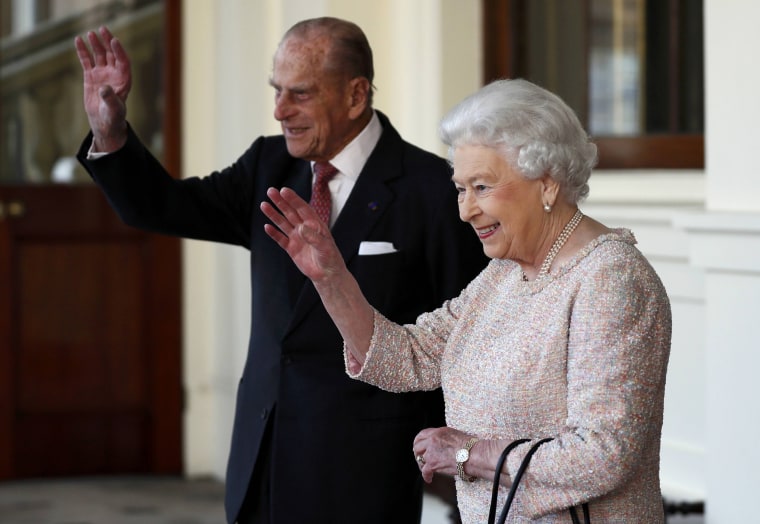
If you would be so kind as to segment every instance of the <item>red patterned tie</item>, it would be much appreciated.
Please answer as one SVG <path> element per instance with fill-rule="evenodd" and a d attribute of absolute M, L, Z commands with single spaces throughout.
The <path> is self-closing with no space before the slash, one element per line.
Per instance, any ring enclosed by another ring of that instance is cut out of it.
<path fill-rule="evenodd" d="M 331 196 L 328 186 L 328 182 L 337 174 L 338 170 L 328 162 L 316 162 L 314 165 L 314 171 L 316 176 L 311 195 L 310 204 L 314 209 L 319 217 L 329 226 L 330 224 L 331 202 Z"/>

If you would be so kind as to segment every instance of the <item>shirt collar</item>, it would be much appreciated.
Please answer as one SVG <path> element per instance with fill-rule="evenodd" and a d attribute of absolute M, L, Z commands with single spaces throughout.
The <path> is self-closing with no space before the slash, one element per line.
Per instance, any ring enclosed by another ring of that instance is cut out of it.
<path fill-rule="evenodd" d="M 340 173 L 353 180 L 357 179 L 368 159 L 378 142 L 382 133 L 383 129 L 376 112 L 373 111 L 373 115 L 370 121 L 360 133 L 342 150 L 334 157 L 329 161 Z M 312 170 L 314 162 L 311 162 Z"/>

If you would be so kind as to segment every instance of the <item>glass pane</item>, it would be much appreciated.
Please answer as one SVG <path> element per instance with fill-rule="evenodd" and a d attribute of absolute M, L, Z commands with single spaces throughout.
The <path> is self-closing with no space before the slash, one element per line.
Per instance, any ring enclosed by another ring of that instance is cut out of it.
<path fill-rule="evenodd" d="M 702 0 L 525 0 L 519 3 L 523 40 L 517 45 L 516 76 L 522 76 L 558 94 L 574 109 L 593 136 L 627 137 L 660 134 L 703 134 L 704 117 Z"/>
<path fill-rule="evenodd" d="M 82 104 L 82 75 L 73 44 L 74 37 L 105 24 L 117 35 L 129 52 L 132 62 L 133 84 L 130 96 L 129 121 L 160 159 L 162 155 L 163 0 L 2 0 L 2 36 L 0 46 L 0 184 L 90 183 L 89 178 L 73 157 L 89 128 Z"/>
<path fill-rule="evenodd" d="M 642 58 L 645 47 L 644 0 L 592 0 L 590 17 L 589 76 L 589 92 L 590 102 L 588 127 L 591 135 L 634 135 L 641 134 L 643 126 L 642 112 L 643 102 L 643 73 Z"/>
<path fill-rule="evenodd" d="M 704 128 L 703 29 L 703 13 L 702 0 L 669 0 L 665 2 L 647 2 L 646 11 L 647 45 L 644 53 L 646 65 L 645 79 L 646 83 L 645 132 L 651 134 L 702 133 Z"/>
<path fill-rule="evenodd" d="M 525 20 L 524 29 L 527 41 L 522 49 L 524 53 L 524 62 L 518 65 L 520 75 L 557 94 L 574 109 L 579 117 L 585 124 L 587 112 L 588 98 L 586 73 L 587 61 L 585 45 L 587 20 L 583 0 L 526 0 L 524 4 Z"/>

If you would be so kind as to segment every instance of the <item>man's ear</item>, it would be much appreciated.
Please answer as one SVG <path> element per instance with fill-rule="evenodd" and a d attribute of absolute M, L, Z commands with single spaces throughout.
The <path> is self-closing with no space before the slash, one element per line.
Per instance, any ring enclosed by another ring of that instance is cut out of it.
<path fill-rule="evenodd" d="M 371 89 L 370 82 L 364 77 L 355 77 L 349 81 L 349 87 L 348 91 L 349 101 L 349 117 L 353 119 L 360 118 L 367 111 L 369 103 L 369 90 Z"/>

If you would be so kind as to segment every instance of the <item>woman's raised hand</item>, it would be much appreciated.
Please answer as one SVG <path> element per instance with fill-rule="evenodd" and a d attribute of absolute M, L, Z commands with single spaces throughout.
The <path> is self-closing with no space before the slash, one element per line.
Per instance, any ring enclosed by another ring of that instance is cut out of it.
<path fill-rule="evenodd" d="M 322 222 L 313 209 L 290 188 L 279 189 L 271 188 L 266 192 L 272 203 L 262 201 L 261 210 L 274 223 L 265 225 L 265 232 L 286 251 L 302 273 L 317 284 L 335 274 L 345 270 L 345 263 L 326 224 Z"/>
<path fill-rule="evenodd" d="M 358 372 L 365 360 L 373 332 L 374 310 L 364 296 L 357 282 L 346 266 L 342 255 L 334 241 L 327 225 L 319 218 L 314 210 L 292 190 L 288 188 L 279 189 L 271 188 L 266 192 L 272 203 L 262 202 L 260 206 L 263 213 L 271 220 L 273 224 L 265 224 L 265 232 L 285 250 L 302 273 L 312 281 L 328 313 L 343 337 L 346 347 L 352 356 L 349 365 L 354 373 Z"/>

